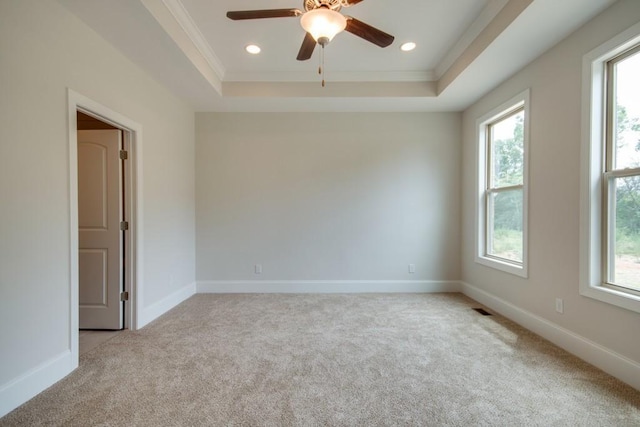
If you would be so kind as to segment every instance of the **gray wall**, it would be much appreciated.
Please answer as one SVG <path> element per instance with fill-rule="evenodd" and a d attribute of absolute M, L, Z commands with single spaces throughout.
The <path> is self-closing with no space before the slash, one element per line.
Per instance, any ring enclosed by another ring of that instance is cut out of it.
<path fill-rule="evenodd" d="M 582 59 L 584 55 L 638 21 L 640 17 L 640 1 L 619 1 L 606 11 L 487 95 L 465 112 L 463 117 L 463 206 L 462 277 L 464 281 L 529 312 L 635 361 L 640 363 L 640 314 L 588 298 L 579 295 L 580 151 L 581 147 Z M 476 119 L 527 88 L 531 88 L 531 97 L 529 225 L 529 279 L 523 279 L 474 263 L 474 227 Z M 555 298 L 564 298 L 564 315 L 555 312 Z"/>
<path fill-rule="evenodd" d="M 55 367 L 45 378 L 51 378 L 72 366 L 66 364 L 70 349 L 70 315 L 78 307 L 70 307 L 70 203 L 69 170 L 69 147 L 67 101 L 67 87 L 142 124 L 144 144 L 143 190 L 144 258 L 141 268 L 145 276 L 143 305 L 149 306 L 195 280 L 194 123 L 193 111 L 115 50 L 56 2 L 28 0 L 0 1 L 0 355 L 0 390 L 17 394 L 16 390 L 3 388 L 18 379 L 23 380 Z M 8 396 L 1 394 L 0 401 L 8 402 Z M 66 361 L 61 370 L 56 363 Z"/>
<path fill-rule="evenodd" d="M 197 280 L 455 280 L 459 278 L 460 114 L 234 114 L 198 113 L 196 117 L 197 247 Z M 257 277 L 253 270 L 256 263 L 263 264 L 263 274 Z M 408 274 L 408 263 L 416 264 L 416 274 Z"/>

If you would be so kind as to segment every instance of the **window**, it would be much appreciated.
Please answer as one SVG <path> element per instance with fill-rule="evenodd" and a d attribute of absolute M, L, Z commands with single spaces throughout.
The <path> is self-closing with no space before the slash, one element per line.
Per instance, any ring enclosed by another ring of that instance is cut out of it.
<path fill-rule="evenodd" d="M 640 23 L 586 55 L 584 59 L 584 129 L 582 162 L 583 168 L 583 186 L 581 192 L 582 207 L 581 223 L 580 294 L 640 312 L 640 83 L 637 78 L 640 74 Z"/>
<path fill-rule="evenodd" d="M 477 251 L 476 262 L 524 277 L 527 276 L 526 260 L 527 246 L 527 188 L 528 112 L 529 94 L 528 90 L 478 120 L 478 199 L 476 208 L 477 218 Z"/>
<path fill-rule="evenodd" d="M 608 61 L 606 75 L 607 82 L 606 111 L 606 142 L 604 176 L 603 175 L 605 197 L 603 206 L 605 254 L 605 276 L 603 282 L 609 285 L 621 287 L 629 291 L 640 292 L 640 84 L 636 81 L 640 75 L 640 44 Z"/>

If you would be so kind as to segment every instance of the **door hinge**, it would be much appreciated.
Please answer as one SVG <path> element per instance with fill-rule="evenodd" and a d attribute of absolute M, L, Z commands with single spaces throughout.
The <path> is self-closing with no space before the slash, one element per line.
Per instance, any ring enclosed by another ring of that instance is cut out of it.
<path fill-rule="evenodd" d="M 127 160 L 128 158 L 128 152 L 125 150 L 120 150 L 119 152 L 119 156 L 121 160 Z"/>
<path fill-rule="evenodd" d="M 128 301 L 129 299 L 129 292 L 127 291 L 123 291 L 125 292 L 121 292 L 120 297 L 120 301 Z"/>
<path fill-rule="evenodd" d="M 127 221 L 121 221 L 120 224 L 120 229 L 121 231 L 125 231 L 129 229 L 129 225 Z"/>

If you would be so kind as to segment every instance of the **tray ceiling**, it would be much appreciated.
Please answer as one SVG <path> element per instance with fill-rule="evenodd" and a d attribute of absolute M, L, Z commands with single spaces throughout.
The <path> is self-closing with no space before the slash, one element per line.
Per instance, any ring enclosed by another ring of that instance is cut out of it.
<path fill-rule="evenodd" d="M 130 59 L 199 111 L 457 111 L 462 110 L 609 5 L 613 0 L 408 0 L 401 1 L 367 0 L 341 11 L 395 36 L 394 44 L 386 48 L 380 48 L 347 32 L 340 33 L 325 49 L 325 67 L 327 86 L 322 89 L 318 72 L 320 49 L 316 48 L 310 61 L 297 61 L 296 57 L 305 33 L 297 17 L 236 21 L 226 18 L 226 11 L 291 8 L 305 9 L 301 0 L 58 0 Z M 405 41 L 414 41 L 418 47 L 411 52 L 402 52 L 399 47 Z M 250 55 L 244 49 L 247 44 L 257 44 L 263 51 L 258 55 Z"/>

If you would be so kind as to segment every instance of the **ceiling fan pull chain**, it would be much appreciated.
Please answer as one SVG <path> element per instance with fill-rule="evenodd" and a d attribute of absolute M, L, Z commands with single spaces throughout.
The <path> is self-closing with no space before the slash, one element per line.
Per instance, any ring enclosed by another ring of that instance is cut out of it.
<path fill-rule="evenodd" d="M 321 56 L 321 65 L 320 69 L 322 78 L 322 86 L 324 89 L 325 85 L 325 63 L 324 59 L 325 55 L 324 45 L 322 45 Z"/>

